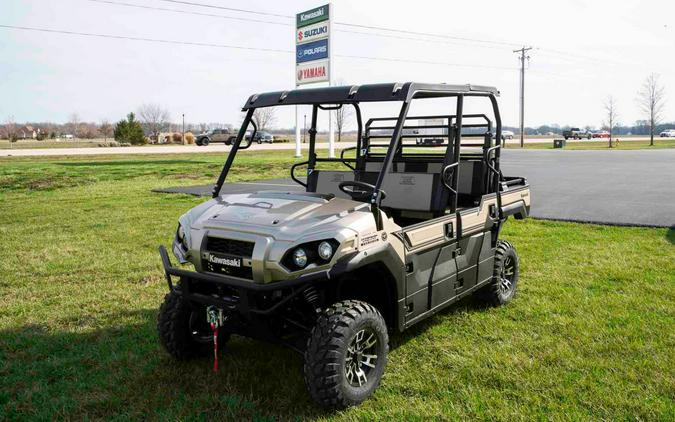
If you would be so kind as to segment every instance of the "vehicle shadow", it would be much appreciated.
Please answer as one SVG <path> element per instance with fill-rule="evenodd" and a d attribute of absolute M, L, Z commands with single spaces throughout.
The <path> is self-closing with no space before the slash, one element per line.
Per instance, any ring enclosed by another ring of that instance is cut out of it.
<path fill-rule="evenodd" d="M 213 358 L 209 355 L 185 361 L 178 361 L 170 357 L 160 346 L 155 329 L 157 309 L 145 309 L 106 317 L 110 320 L 135 322 L 91 331 L 57 331 L 38 324 L 0 330 L 0 413 L 11 419 L 52 419 L 56 418 L 127 419 L 259 419 L 263 418 L 304 420 L 329 417 L 335 412 L 318 406 L 310 399 L 302 378 L 302 357 L 290 349 L 234 336 L 219 352 L 219 373 L 212 372 Z M 401 334 L 391 335 L 391 348 L 396 349 L 440 321 L 436 315 Z M 461 312 L 480 312 L 487 306 L 469 296 L 440 314 L 446 316 Z M 61 320 L 61 324 L 77 328 L 77 321 Z"/>
<path fill-rule="evenodd" d="M 484 312 L 491 308 L 491 306 L 473 295 L 469 295 L 431 317 L 424 320 L 416 324 L 402 333 L 390 333 L 390 350 L 393 350 L 404 345 L 410 340 L 418 336 L 435 325 L 440 323 L 440 319 L 444 316 L 450 316 L 465 313 Z"/>
<path fill-rule="evenodd" d="M 132 324 L 83 332 L 58 332 L 36 324 L 0 330 L 0 412 L 10 420 L 69 418 L 109 419 L 113 416 L 122 419 L 256 419 L 264 418 L 287 419 L 311 419 L 329 416 L 331 412 L 314 405 L 306 391 L 301 372 L 302 358 L 292 350 L 234 336 L 219 354 L 219 373 L 213 373 L 211 355 L 187 361 L 177 361 L 168 356 L 161 347 L 155 333 L 156 309 L 147 309 L 124 315 L 114 315 L 115 320 L 140 322 Z"/>
<path fill-rule="evenodd" d="M 675 244 L 675 226 L 671 226 L 668 230 L 667 235 L 666 233 L 666 238 L 671 244 Z"/>

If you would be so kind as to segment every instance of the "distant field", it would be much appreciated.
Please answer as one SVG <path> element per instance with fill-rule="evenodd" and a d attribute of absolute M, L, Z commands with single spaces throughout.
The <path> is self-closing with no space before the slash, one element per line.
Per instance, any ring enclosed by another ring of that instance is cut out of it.
<path fill-rule="evenodd" d="M 675 139 L 665 138 L 655 138 L 653 146 L 650 146 L 650 141 L 641 139 L 639 140 L 628 140 L 624 139 L 619 141 L 619 143 L 613 142 L 613 149 L 620 150 L 650 149 L 669 148 L 675 148 Z M 568 142 L 564 148 L 568 150 L 605 150 L 609 149 L 607 140 L 587 140 L 589 141 Z M 553 141 L 547 142 L 525 143 L 525 149 L 553 149 Z M 519 145 L 507 144 L 507 148 L 519 148 Z"/>
<path fill-rule="evenodd" d="M 213 182 L 223 163 L 225 153 L 0 159 L 0 299 L 0 420 L 558 420 L 675 420 L 675 231 L 535 221 L 508 221 L 502 235 L 513 242 L 521 255 L 520 295 L 505 308 L 489 308 L 469 298 L 404 334 L 392 336 L 390 360 L 381 387 L 362 406 L 335 413 L 322 409 L 311 403 L 301 377 L 301 358 L 290 350 L 234 336 L 220 356 L 221 373 L 212 374 L 210 358 L 176 363 L 161 349 L 155 331 L 157 309 L 167 289 L 160 267 L 157 245 L 171 242 L 178 216 L 205 199 L 190 196 L 150 193 L 153 188 Z M 241 154 L 234 180 L 287 177 L 293 151 L 249 151 Z"/>

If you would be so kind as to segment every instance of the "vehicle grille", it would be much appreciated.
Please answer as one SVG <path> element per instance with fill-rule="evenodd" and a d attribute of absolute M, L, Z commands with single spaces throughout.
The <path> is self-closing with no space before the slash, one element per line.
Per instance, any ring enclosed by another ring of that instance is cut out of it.
<path fill-rule="evenodd" d="M 206 250 L 208 251 L 232 255 L 251 259 L 255 243 L 251 242 L 211 237 L 207 237 Z"/>
<path fill-rule="evenodd" d="M 231 267 L 210 262 L 203 258 L 202 263 L 203 268 L 210 272 L 220 274 L 243 278 L 253 280 L 252 269 L 253 268 L 244 266 L 240 267 Z"/>

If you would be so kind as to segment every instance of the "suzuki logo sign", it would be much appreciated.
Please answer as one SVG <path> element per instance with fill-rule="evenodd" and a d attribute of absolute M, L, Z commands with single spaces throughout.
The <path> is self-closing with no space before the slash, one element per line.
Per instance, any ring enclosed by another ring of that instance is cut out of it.
<path fill-rule="evenodd" d="M 320 22 L 320 23 L 312 25 L 298 29 L 296 43 L 298 44 L 310 42 L 315 41 L 321 39 L 328 38 L 329 34 L 329 26 L 327 22 Z"/>

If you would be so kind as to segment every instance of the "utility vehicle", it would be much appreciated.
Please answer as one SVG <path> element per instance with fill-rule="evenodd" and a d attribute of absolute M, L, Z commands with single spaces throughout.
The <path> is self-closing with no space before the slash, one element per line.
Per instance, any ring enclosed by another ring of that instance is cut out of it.
<path fill-rule="evenodd" d="M 280 343 L 297 351 L 304 357 L 304 378 L 311 397 L 322 405 L 340 408 L 360 403 L 376 389 L 384 373 L 389 347 L 388 333 L 401 332 L 474 292 L 492 304 L 503 305 L 513 298 L 519 277 L 519 261 L 514 246 L 498 237 L 507 217 L 526 218 L 530 209 L 529 185 L 523 177 L 504 177 L 500 169 L 501 123 L 495 87 L 414 83 L 391 83 L 271 92 L 251 96 L 244 105 L 245 119 L 213 190 L 213 198 L 180 216 L 172 248 L 179 263 L 194 266 L 194 271 L 173 265 L 165 247 L 159 247 L 169 289 L 158 315 L 158 332 L 163 347 L 173 356 L 182 360 L 215 347 L 227 340 L 233 334 Z M 299 185 L 297 190 L 228 194 L 225 182 L 244 141 L 248 125 L 257 131 L 252 115 L 260 107 L 310 105 L 312 110 L 307 160 L 292 165 L 289 176 Z M 315 148 L 318 115 L 344 107 L 354 108 L 358 134 L 356 147 L 343 150 L 339 158 L 321 158 Z M 448 101 L 443 114 L 432 116 L 409 115 L 410 105 L 431 100 Z M 398 112 L 398 116 L 364 118 L 362 110 L 376 102 L 385 103 Z M 414 144 L 420 129 L 446 140 L 441 147 Z M 464 112 L 465 102 L 484 102 L 491 116 Z M 420 126 L 417 122 L 432 119 L 438 123 Z M 306 178 L 299 174 L 304 166 Z"/>

